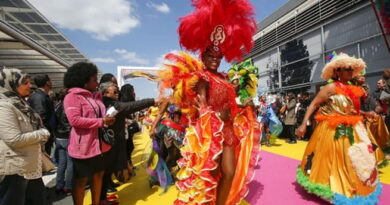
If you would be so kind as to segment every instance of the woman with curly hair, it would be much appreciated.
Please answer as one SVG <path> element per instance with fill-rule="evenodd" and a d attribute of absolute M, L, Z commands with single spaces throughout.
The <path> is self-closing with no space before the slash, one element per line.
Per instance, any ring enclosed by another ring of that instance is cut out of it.
<path fill-rule="evenodd" d="M 106 109 L 102 101 L 102 97 L 100 92 L 94 92 L 98 89 L 97 74 L 97 67 L 91 63 L 80 62 L 73 65 L 66 72 L 64 78 L 64 86 L 69 89 L 64 101 L 64 108 L 69 122 L 72 127 L 69 138 L 68 152 L 73 161 L 74 167 L 73 200 L 75 205 L 83 205 L 84 191 L 89 178 L 91 179 L 92 204 L 97 205 L 100 203 L 100 196 L 102 185 L 102 179 L 108 158 L 106 153 L 112 147 L 99 138 L 98 133 L 98 128 L 114 124 L 115 118 L 105 116 Z"/>

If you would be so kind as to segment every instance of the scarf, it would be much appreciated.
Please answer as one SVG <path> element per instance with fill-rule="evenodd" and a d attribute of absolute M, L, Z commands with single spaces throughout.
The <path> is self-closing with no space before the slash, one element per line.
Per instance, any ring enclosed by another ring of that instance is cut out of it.
<path fill-rule="evenodd" d="M 21 84 L 23 84 L 27 77 L 29 77 L 27 74 L 17 69 L 12 68 L 0 67 L 0 99 L 4 99 L 12 104 L 28 118 L 34 130 L 39 129 L 43 127 L 39 114 L 34 111 L 28 104 L 23 97 L 18 94 L 17 89 Z"/>

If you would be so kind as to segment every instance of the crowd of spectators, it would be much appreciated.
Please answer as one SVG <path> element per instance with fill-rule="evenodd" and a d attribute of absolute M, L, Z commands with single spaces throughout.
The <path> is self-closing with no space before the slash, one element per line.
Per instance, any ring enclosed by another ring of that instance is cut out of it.
<path fill-rule="evenodd" d="M 0 204 L 46 204 L 45 189 L 42 177 L 46 172 L 53 170 L 54 166 L 50 166 L 51 161 L 56 165 L 56 180 L 55 193 L 60 194 L 72 194 L 74 204 L 79 205 L 83 204 L 85 188 L 88 184 L 91 188 L 92 204 L 117 204 L 115 195 L 107 194 L 116 191 L 117 184 L 112 181 L 113 174 L 121 183 L 128 182 L 135 173 L 131 155 L 134 149 L 133 135 L 143 129 L 138 123 L 143 122 L 147 127 L 151 127 L 151 123 L 159 109 L 154 106 L 160 103 L 161 99 L 145 99 L 136 101 L 135 91 L 133 85 L 127 84 L 119 88 L 115 77 L 111 74 L 104 74 L 98 82 L 98 69 L 93 63 L 76 63 L 67 70 L 64 79 L 64 88 L 55 94 L 52 90 L 52 82 L 48 75 L 38 75 L 33 78 L 17 69 L 0 67 Z M 301 124 L 315 93 L 304 92 L 300 93 L 283 92 L 278 94 L 265 94 L 258 97 L 257 110 L 258 115 L 265 116 L 263 111 L 270 107 L 277 119 L 276 123 L 282 124 L 283 132 L 278 134 L 279 138 L 285 138 L 288 143 L 297 144 L 296 129 Z M 371 90 L 366 83 L 363 75 L 357 76 L 351 83 L 365 89 L 366 94 L 361 100 L 361 110 L 382 116 L 388 129 L 390 125 L 390 69 L 385 69 L 382 79 L 378 79 L 376 88 Z M 308 141 L 316 122 L 313 117 L 306 124 L 307 131 L 301 140 Z M 271 147 L 268 125 L 263 124 L 264 138 L 263 143 Z M 111 141 L 107 141 L 102 135 L 112 132 Z M 32 80 L 37 88 L 31 93 Z"/>
<path fill-rule="evenodd" d="M 297 144 L 297 139 L 295 131 L 302 122 L 307 109 L 316 93 L 303 92 L 299 93 L 287 92 L 288 93 L 282 92 L 275 94 L 264 94 L 258 97 L 260 102 L 262 98 L 266 99 L 266 105 L 271 107 L 278 118 L 283 125 L 283 131 L 279 136 L 279 138 L 285 138 L 289 144 Z M 364 75 L 359 75 L 353 79 L 350 83 L 359 86 L 365 90 L 366 95 L 360 99 L 361 111 L 370 112 L 377 115 L 382 116 L 386 124 L 387 130 L 390 126 L 390 109 L 388 109 L 390 101 L 390 69 L 385 69 L 383 73 L 383 77 L 377 80 L 376 88 L 371 89 L 366 82 Z M 308 141 L 316 124 L 314 117 L 313 117 L 306 123 L 307 131 L 301 140 Z"/>

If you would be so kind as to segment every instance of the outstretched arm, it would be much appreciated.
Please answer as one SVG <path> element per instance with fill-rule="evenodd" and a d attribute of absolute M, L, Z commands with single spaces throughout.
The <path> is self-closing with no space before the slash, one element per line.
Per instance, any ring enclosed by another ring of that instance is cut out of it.
<path fill-rule="evenodd" d="M 147 98 L 149 99 L 137 100 L 139 101 L 123 102 L 116 102 L 114 106 L 118 111 L 123 113 L 127 115 L 141 110 L 147 108 L 156 104 L 156 100 L 152 98 Z"/>
<path fill-rule="evenodd" d="M 159 107 L 159 112 L 157 116 L 153 122 L 151 128 L 151 135 L 149 136 L 153 137 L 155 133 L 155 129 L 159 121 L 160 121 L 164 114 L 169 104 L 169 100 L 167 99 L 168 100 L 164 100 Z"/>

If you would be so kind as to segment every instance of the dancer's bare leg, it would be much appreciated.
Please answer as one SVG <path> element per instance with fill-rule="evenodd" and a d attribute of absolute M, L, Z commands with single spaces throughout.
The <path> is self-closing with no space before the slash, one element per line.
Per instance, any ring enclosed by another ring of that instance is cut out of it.
<path fill-rule="evenodd" d="M 266 141 L 267 145 L 270 144 L 270 134 L 268 132 L 266 135 Z"/>
<path fill-rule="evenodd" d="M 235 164 L 235 152 L 233 147 L 224 146 L 222 155 L 221 164 L 220 162 L 222 176 L 220 181 L 219 184 L 217 192 L 217 200 L 216 204 L 219 205 L 225 205 L 227 199 L 229 194 L 232 183 L 234 177 L 236 165 Z"/>
<path fill-rule="evenodd" d="M 270 130 L 268 126 L 268 125 L 264 128 L 266 128 L 266 146 L 270 147 L 271 146 L 270 141 Z"/>

